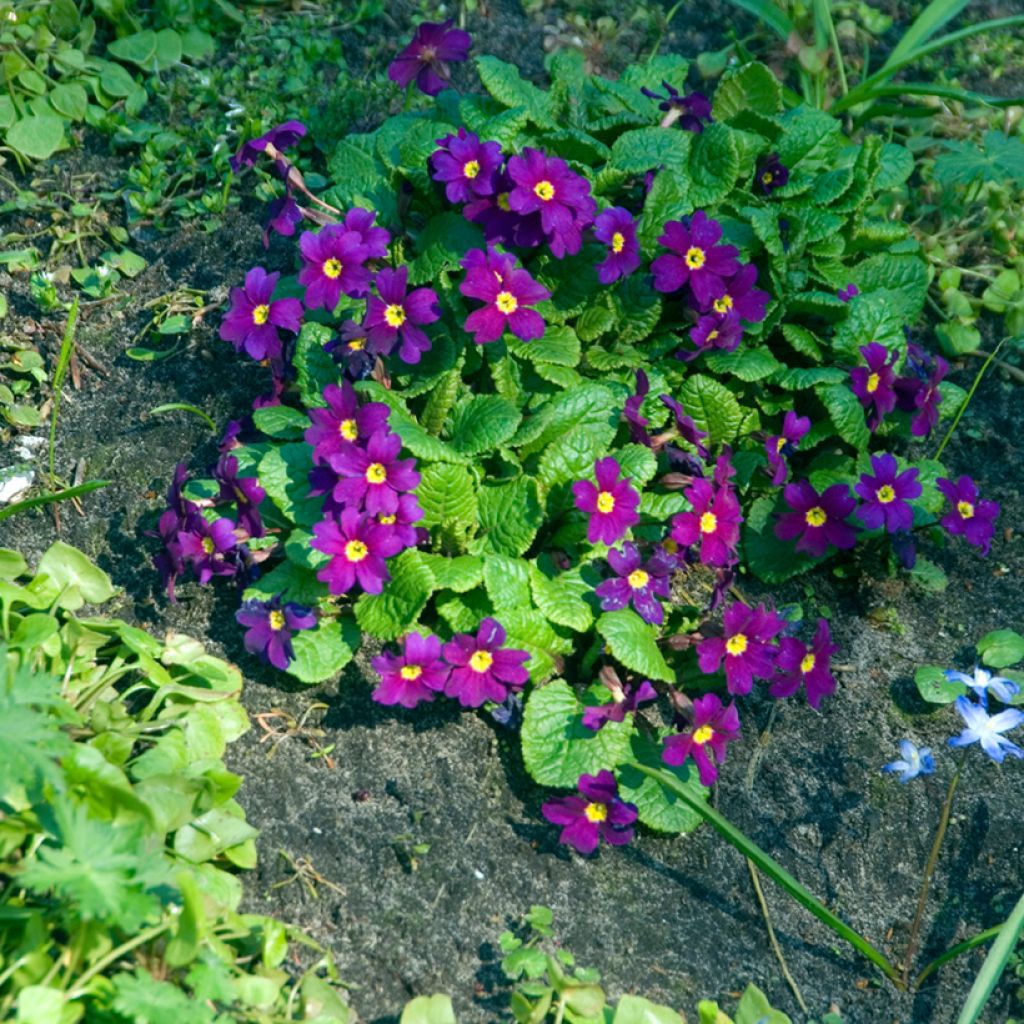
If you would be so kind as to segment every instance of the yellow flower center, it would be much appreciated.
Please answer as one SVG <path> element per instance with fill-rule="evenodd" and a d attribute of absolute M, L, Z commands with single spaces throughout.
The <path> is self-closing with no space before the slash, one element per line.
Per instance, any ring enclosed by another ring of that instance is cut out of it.
<path fill-rule="evenodd" d="M 469 665 L 474 672 L 481 673 L 487 672 L 493 663 L 493 656 L 489 651 L 483 650 L 478 650 L 469 658 Z"/>
<path fill-rule="evenodd" d="M 731 655 L 737 656 L 745 653 L 748 648 L 748 640 L 745 634 L 738 633 L 728 638 L 726 642 L 726 650 Z"/>
<path fill-rule="evenodd" d="M 615 498 L 610 492 L 604 491 L 600 491 L 596 501 L 596 507 L 598 511 L 604 514 L 609 514 L 615 509 Z"/>
<path fill-rule="evenodd" d="M 800 669 L 803 674 L 807 674 L 815 668 L 816 660 L 814 653 L 807 653 L 801 661 L 800 665 Z"/>
<path fill-rule="evenodd" d="M 880 379 L 878 373 L 873 373 L 869 375 L 866 384 L 866 390 L 869 394 L 873 394 L 878 388 L 880 383 Z"/>
<path fill-rule="evenodd" d="M 650 578 L 648 573 L 641 569 L 631 572 L 627 578 L 630 587 L 634 589 L 642 589 L 648 585 Z"/>
<path fill-rule="evenodd" d="M 463 171 L 465 177 L 471 180 L 478 176 L 480 169 L 479 161 L 471 160 L 464 164 Z"/>
<path fill-rule="evenodd" d="M 502 313 L 506 315 L 510 315 L 515 312 L 518 307 L 518 301 L 512 293 L 508 291 L 500 291 L 496 297 L 495 302 L 497 309 Z"/>
<path fill-rule="evenodd" d="M 385 525 L 391 525 L 395 523 L 397 519 L 397 515 L 380 515 L 378 518 L 378 523 Z"/>
<path fill-rule="evenodd" d="M 716 329 L 711 330 L 705 339 L 709 342 L 713 342 L 719 335 L 719 331 Z"/>
<path fill-rule="evenodd" d="M 618 254 L 623 250 L 625 243 L 625 236 L 620 232 L 616 232 L 612 234 L 611 245 L 612 252 Z"/>
<path fill-rule="evenodd" d="M 268 617 L 269 623 L 271 629 L 277 631 L 281 630 L 285 626 L 286 622 L 284 612 L 277 610 L 271 610 Z"/>
<path fill-rule="evenodd" d="M 879 488 L 876 495 L 877 499 L 880 503 L 887 504 L 893 502 L 896 497 L 895 493 L 892 487 L 886 484 Z"/>
<path fill-rule="evenodd" d="M 339 433 L 344 439 L 351 442 L 356 440 L 358 436 L 358 431 L 357 424 L 355 419 L 345 419 L 340 422 L 339 427 Z"/>
<path fill-rule="evenodd" d="M 717 516 L 711 512 L 705 512 L 700 516 L 699 526 L 702 533 L 709 534 L 714 532 L 717 527 Z"/>
<path fill-rule="evenodd" d="M 366 544 L 358 540 L 352 540 L 345 545 L 344 552 L 346 559 L 350 562 L 359 562 L 363 560 L 368 556 L 369 552 Z"/>
<path fill-rule="evenodd" d="M 201 542 L 201 547 L 206 554 L 213 554 L 216 549 L 215 543 L 211 537 L 204 537 Z"/>
<path fill-rule="evenodd" d="M 971 519 L 974 515 L 974 505 L 966 501 L 961 501 L 957 503 L 957 510 L 962 519 Z"/>
<path fill-rule="evenodd" d="M 502 192 L 497 195 L 496 202 L 499 208 L 500 209 L 505 212 L 510 212 L 511 209 L 509 201 L 509 192 Z"/>
<path fill-rule="evenodd" d="M 400 673 L 401 678 L 407 681 L 413 681 L 419 678 L 422 674 L 422 668 L 418 665 L 405 665 L 400 669 Z"/>
<path fill-rule="evenodd" d="M 761 176 L 761 180 L 763 184 L 768 185 L 772 183 L 773 179 L 773 175 L 771 171 L 764 171 Z"/>
<path fill-rule="evenodd" d="M 690 270 L 694 270 L 702 268 L 706 261 L 706 254 L 704 250 L 697 247 L 690 247 L 685 254 L 685 261 Z"/>
<path fill-rule="evenodd" d="M 322 268 L 324 275 L 331 279 L 337 279 L 342 273 L 342 262 L 336 258 L 330 258 L 323 263 Z"/>
<path fill-rule="evenodd" d="M 827 515 L 824 509 L 819 506 L 814 506 L 805 513 L 805 520 L 808 525 L 814 527 L 819 527 L 825 524 L 827 520 Z"/>
<path fill-rule="evenodd" d="M 262 325 L 266 323 L 269 315 L 270 309 L 268 304 L 261 304 L 254 307 L 252 314 L 252 319 L 255 325 Z"/>
<path fill-rule="evenodd" d="M 555 190 L 553 184 L 549 181 L 543 180 L 534 185 L 534 192 L 537 197 L 546 202 L 552 200 L 555 194 Z"/>
<path fill-rule="evenodd" d="M 584 809 L 584 814 L 588 821 L 592 823 L 600 823 L 606 821 L 608 812 L 606 805 L 599 803 L 588 803 Z"/>
<path fill-rule="evenodd" d="M 787 442 L 787 438 L 780 436 L 777 440 L 776 445 L 776 449 L 777 453 L 781 453 Z"/>
<path fill-rule="evenodd" d="M 733 308 L 734 303 L 731 296 L 727 294 L 713 301 L 713 307 L 714 311 L 720 314 L 724 314 Z"/>
<path fill-rule="evenodd" d="M 398 304 L 392 304 L 387 306 L 384 312 L 384 317 L 388 325 L 394 328 L 398 328 L 402 326 L 406 319 L 406 314 L 403 307 Z"/>
<path fill-rule="evenodd" d="M 360 351 L 365 348 L 366 342 L 366 337 L 359 337 L 350 340 L 347 344 L 348 349 L 351 351 Z"/>
<path fill-rule="evenodd" d="M 371 463 L 367 468 L 365 476 L 366 480 L 372 484 L 381 484 L 385 482 L 387 475 L 385 466 L 379 463 Z"/>
<path fill-rule="evenodd" d="M 694 731 L 692 738 L 697 745 L 704 745 L 713 738 L 713 731 L 712 727 L 708 725 L 704 725 Z"/>

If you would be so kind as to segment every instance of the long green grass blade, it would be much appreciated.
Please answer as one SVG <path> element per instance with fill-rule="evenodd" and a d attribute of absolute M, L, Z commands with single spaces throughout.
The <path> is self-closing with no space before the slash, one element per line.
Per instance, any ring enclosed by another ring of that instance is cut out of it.
<path fill-rule="evenodd" d="M 1000 978 L 1020 936 L 1024 933 L 1024 894 L 1020 899 L 1002 927 L 980 970 L 977 975 L 958 1018 L 957 1024 L 976 1024 L 980 1017 L 992 992 Z"/>
<path fill-rule="evenodd" d="M 52 381 L 53 400 L 48 449 L 48 467 L 51 487 L 55 485 L 55 440 L 61 397 L 62 383 L 74 349 L 74 340 L 79 308 L 79 298 L 76 294 L 68 316 L 68 319 Z"/>
<path fill-rule="evenodd" d="M 866 957 L 898 985 L 901 984 L 899 973 L 884 954 L 835 914 L 810 892 L 777 861 L 703 800 L 697 798 L 670 772 L 631 762 L 630 766 L 659 782 L 716 829 L 723 838 L 753 862 L 770 878 L 819 920 Z"/>
<path fill-rule="evenodd" d="M 216 423 L 205 411 L 193 405 L 186 403 L 168 403 L 152 408 L 149 414 L 163 414 L 174 411 L 183 411 L 188 412 L 204 420 L 215 434 L 216 432 Z"/>
<path fill-rule="evenodd" d="M 1000 925 L 981 932 L 970 938 L 950 948 L 932 961 L 918 974 L 913 986 L 916 991 L 930 974 L 940 967 L 966 952 L 990 941 L 997 937 L 1004 926 Z"/>
<path fill-rule="evenodd" d="M 794 30 L 794 25 L 785 13 L 770 0 L 729 0 L 732 4 L 752 14 L 774 31 L 783 41 L 787 40 Z"/>
<path fill-rule="evenodd" d="M 899 42 L 891 53 L 883 68 L 902 59 L 924 43 L 965 8 L 971 0 L 932 0 L 903 35 Z"/>
<path fill-rule="evenodd" d="M 97 480 L 86 482 L 80 485 L 55 492 L 47 493 L 12 504 L 0 510 L 0 521 L 4 520 L 32 508 L 38 507 L 81 496 L 110 485 L 113 481 Z"/>
<path fill-rule="evenodd" d="M 871 99 L 875 94 L 875 89 L 890 79 L 898 72 L 921 58 L 962 40 L 978 34 L 1024 25 L 1024 15 L 1016 15 L 982 22 L 943 36 L 926 44 L 895 62 L 888 62 L 883 68 L 869 76 L 852 88 L 846 96 L 839 99 L 830 109 L 832 113 L 839 113 L 853 106 Z"/>

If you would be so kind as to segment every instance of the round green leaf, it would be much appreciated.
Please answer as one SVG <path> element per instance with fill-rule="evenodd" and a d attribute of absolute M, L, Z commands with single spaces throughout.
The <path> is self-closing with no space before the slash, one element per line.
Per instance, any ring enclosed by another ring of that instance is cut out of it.
<path fill-rule="evenodd" d="M 316 629 L 300 631 L 294 635 L 292 642 L 294 658 L 288 668 L 288 673 L 306 684 L 318 683 L 333 677 L 352 659 L 354 652 L 344 638 L 340 620 L 321 621 Z"/>
<path fill-rule="evenodd" d="M 43 160 L 48 158 L 65 145 L 64 126 L 60 118 L 53 116 L 39 116 L 34 115 L 20 118 L 6 132 L 6 144 L 31 160 Z"/>

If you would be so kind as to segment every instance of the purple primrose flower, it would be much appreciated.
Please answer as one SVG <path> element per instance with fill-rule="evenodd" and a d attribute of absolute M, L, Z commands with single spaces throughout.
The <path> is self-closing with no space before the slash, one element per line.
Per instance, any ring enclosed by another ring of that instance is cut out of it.
<path fill-rule="evenodd" d="M 597 215 L 594 226 L 594 234 L 597 240 L 606 244 L 608 248 L 605 260 L 597 266 L 598 279 L 603 284 L 610 284 L 633 273 L 640 266 L 640 247 L 638 242 L 636 221 L 629 211 L 621 207 L 612 207 Z"/>
<path fill-rule="evenodd" d="M 219 518 L 211 522 L 199 514 L 194 514 L 177 534 L 177 541 L 183 560 L 191 565 L 199 583 L 205 586 L 213 576 L 232 576 L 237 572 L 238 566 L 235 556 L 239 550 L 234 532 L 235 523 L 225 518 Z"/>
<path fill-rule="evenodd" d="M 994 534 L 996 520 L 1001 512 L 999 503 L 989 500 L 979 500 L 977 485 L 969 476 L 961 475 L 955 483 L 949 478 L 939 478 L 936 483 L 939 490 L 946 498 L 952 507 L 939 523 L 952 535 L 961 536 L 969 543 L 979 548 L 984 556 L 988 554 Z"/>
<path fill-rule="evenodd" d="M 889 453 L 871 456 L 871 467 L 874 475 L 863 473 L 854 489 L 865 502 L 857 508 L 857 515 L 869 530 L 884 527 L 890 533 L 910 530 L 913 524 L 913 509 L 907 502 L 922 495 L 922 486 L 918 480 L 918 469 L 912 468 L 899 473 L 896 458 Z"/>
<path fill-rule="evenodd" d="M 625 401 L 622 415 L 628 426 L 631 441 L 648 447 L 652 447 L 652 441 L 647 429 L 649 420 L 641 414 L 642 406 L 650 390 L 649 380 L 646 373 L 639 368 L 636 372 L 636 392 Z"/>
<path fill-rule="evenodd" d="M 401 494 L 398 498 L 398 506 L 394 513 L 378 513 L 375 518 L 377 523 L 392 533 L 401 542 L 402 548 L 415 547 L 421 540 L 421 534 L 419 529 L 414 525 L 424 519 L 424 513 L 415 494 Z"/>
<path fill-rule="evenodd" d="M 809 646 L 794 637 L 782 637 L 779 642 L 779 653 L 776 660 L 776 670 L 781 674 L 770 684 L 769 691 L 773 697 L 782 698 L 791 696 L 804 686 L 808 703 L 813 709 L 818 709 L 823 698 L 835 693 L 836 681 L 830 670 L 830 658 L 839 650 L 838 645 L 833 644 L 827 620 L 820 617 L 813 640 Z"/>
<path fill-rule="evenodd" d="M 296 120 L 290 120 L 277 126 L 255 139 L 245 142 L 229 161 L 232 171 L 237 174 L 243 167 L 251 167 L 256 163 L 260 155 L 270 149 L 275 158 L 282 151 L 292 147 L 308 133 L 305 125 Z"/>
<path fill-rule="evenodd" d="M 643 565 L 640 551 L 633 542 L 625 542 L 621 550 L 614 548 L 608 552 L 607 559 L 609 565 L 618 576 L 606 580 L 597 586 L 595 592 L 601 600 L 602 610 L 617 610 L 627 607 L 631 602 L 637 612 L 645 622 L 660 625 L 664 619 L 664 610 L 658 597 L 667 598 L 670 594 L 670 579 L 675 564 L 658 551 Z"/>
<path fill-rule="evenodd" d="M 891 352 L 878 342 L 872 342 L 859 349 L 867 364 L 867 367 L 856 367 L 850 370 L 851 387 L 858 400 L 868 410 L 867 425 L 872 432 L 877 428 L 885 415 L 895 408 L 897 397 L 894 389 L 896 381 L 893 365 L 899 360 L 899 352 L 895 350 Z"/>
<path fill-rule="evenodd" d="M 700 430 L 693 419 L 688 415 L 680 402 L 668 395 L 663 394 L 659 396 L 660 401 L 671 411 L 675 425 L 680 438 L 691 444 L 702 459 L 707 459 L 710 453 L 702 440 L 708 436 L 707 432 Z"/>
<path fill-rule="evenodd" d="M 262 237 L 264 250 L 269 248 L 271 231 L 285 237 L 290 237 L 294 235 L 298 226 L 304 218 L 302 209 L 294 198 L 291 183 L 287 182 L 284 195 L 269 202 L 264 210 L 264 228 Z"/>
<path fill-rule="evenodd" d="M 475 199 L 464 206 L 463 214 L 467 220 L 480 226 L 489 245 L 500 244 L 507 246 L 512 245 L 522 248 L 532 248 L 541 245 L 545 238 L 539 211 L 524 216 L 514 211 L 509 204 L 509 196 L 515 184 L 504 169 L 496 174 L 494 194 Z"/>
<path fill-rule="evenodd" d="M 679 545 L 688 546 L 699 543 L 699 558 L 702 563 L 720 567 L 727 566 L 735 560 L 740 531 L 740 524 L 743 520 L 739 502 L 727 479 L 720 484 L 702 478 L 694 480 L 683 492 L 691 506 L 691 510 L 678 513 L 672 520 L 671 538 Z"/>
<path fill-rule="evenodd" d="M 400 705 L 409 709 L 422 702 L 432 702 L 445 687 L 449 674 L 449 667 L 441 658 L 441 641 L 434 635 L 424 636 L 417 632 L 411 632 L 403 638 L 403 648 L 400 654 L 385 652 L 371 660 L 371 664 L 382 680 L 371 696 L 374 701 L 383 705 Z"/>
<path fill-rule="evenodd" d="M 787 479 L 788 467 L 785 457 L 791 456 L 801 440 L 810 431 L 811 423 L 809 417 L 802 417 L 790 410 L 785 413 L 782 430 L 779 435 L 772 435 L 766 440 L 765 445 L 769 466 L 772 472 L 771 479 L 772 486 L 779 486 Z"/>
<path fill-rule="evenodd" d="M 734 312 L 723 315 L 712 313 L 707 315 L 700 315 L 696 325 L 689 331 L 689 337 L 696 347 L 693 352 L 677 352 L 677 357 L 689 361 L 709 349 L 714 348 L 727 352 L 733 351 L 738 347 L 743 334 L 743 327 L 739 317 Z"/>
<path fill-rule="evenodd" d="M 311 408 L 307 411 L 313 425 L 304 432 L 304 439 L 313 449 L 312 455 L 314 464 L 322 464 L 358 442 L 367 442 L 371 436 L 386 428 L 390 410 L 384 403 L 374 402 L 360 403 L 357 393 L 350 383 L 344 382 L 340 386 L 332 383 L 324 387 L 323 395 L 328 406 Z"/>
<path fill-rule="evenodd" d="M 713 122 L 711 100 L 699 91 L 683 95 L 667 82 L 663 81 L 661 87 L 667 91 L 665 97 L 649 89 L 642 87 L 640 91 L 646 97 L 659 102 L 658 109 L 669 115 L 661 122 L 664 128 L 678 121 L 681 129 L 701 134 L 705 125 Z"/>
<path fill-rule="evenodd" d="M 469 634 L 458 634 L 442 647 L 444 658 L 453 667 L 444 691 L 447 696 L 457 698 L 463 707 L 481 707 L 485 702 L 503 703 L 511 692 L 520 691 L 530 676 L 524 664 L 531 656 L 525 651 L 505 648 L 506 631 L 495 619 L 489 617 L 482 620 L 475 637 Z"/>
<path fill-rule="evenodd" d="M 955 747 L 966 746 L 977 742 L 988 756 L 998 763 L 1002 763 L 1006 755 L 1024 759 L 1024 750 L 1001 734 L 1024 724 L 1024 711 L 1014 708 L 1005 710 L 990 716 L 984 706 L 960 695 L 954 705 L 964 721 L 965 727 L 960 734 L 949 739 L 949 745 Z"/>
<path fill-rule="evenodd" d="M 361 243 L 367 250 L 367 259 L 385 259 L 388 254 L 388 248 L 391 238 L 390 234 L 386 228 L 375 226 L 376 212 L 357 206 L 347 211 L 342 223 L 344 230 L 358 235 Z"/>
<path fill-rule="evenodd" d="M 440 148 L 431 155 L 430 161 L 434 169 L 433 179 L 445 183 L 446 198 L 453 203 L 466 203 L 478 198 L 495 194 L 497 175 L 503 160 L 501 145 L 494 141 L 481 142 L 478 136 L 460 126 L 456 134 L 450 134 L 436 141 Z"/>
<path fill-rule="evenodd" d="M 220 487 L 219 500 L 235 502 L 238 516 L 238 525 L 246 531 L 250 537 L 258 538 L 264 536 L 265 531 L 259 510 L 259 506 L 266 496 L 265 490 L 260 485 L 257 478 L 252 477 L 238 478 L 238 459 L 232 455 L 222 455 L 215 467 L 213 475 Z"/>
<path fill-rule="evenodd" d="M 711 311 L 722 316 L 732 313 L 744 321 L 755 323 L 764 320 L 766 313 L 766 306 L 770 298 L 768 293 L 754 287 L 757 279 L 757 267 L 752 264 L 745 264 L 740 267 L 736 274 L 725 282 L 725 292 L 709 304 L 705 312 Z"/>
<path fill-rule="evenodd" d="M 414 490 L 420 482 L 420 474 L 415 470 L 416 459 L 398 459 L 402 446 L 401 437 L 382 429 L 371 435 L 364 450 L 355 445 L 347 445 L 328 459 L 331 468 L 337 472 L 340 478 L 334 489 L 333 498 L 350 506 L 364 503 L 367 512 L 372 516 L 382 513 L 389 515 L 398 511 L 399 493 Z"/>
<path fill-rule="evenodd" d="M 630 478 L 618 479 L 621 469 L 617 460 L 611 456 L 595 461 L 594 468 L 596 484 L 588 480 L 575 481 L 572 485 L 576 508 L 589 516 L 587 534 L 588 543 L 613 544 L 623 537 L 629 528 L 639 522 L 638 508 L 641 497 L 630 484 Z"/>
<path fill-rule="evenodd" d="M 688 282 L 698 304 L 704 309 L 726 292 L 725 280 L 738 271 L 737 249 L 730 245 L 718 245 L 722 232 L 721 225 L 702 210 L 697 210 L 689 220 L 688 225 L 680 221 L 668 221 L 658 242 L 671 251 L 654 259 L 651 268 L 654 274 L 654 287 L 659 291 L 668 293 L 676 291 Z"/>
<path fill-rule="evenodd" d="M 600 770 L 597 775 L 581 775 L 578 782 L 579 795 L 569 796 L 544 803 L 541 808 L 542 815 L 553 824 L 563 826 L 558 842 L 574 847 L 579 853 L 586 855 L 595 852 L 601 838 L 612 845 L 624 845 L 632 839 L 634 833 L 633 824 L 639 815 L 636 806 L 621 800 L 618 795 L 618 787 L 614 776 L 609 770 Z"/>
<path fill-rule="evenodd" d="M 354 298 L 365 298 L 370 292 L 371 272 L 363 264 L 370 254 L 359 232 L 348 230 L 342 225 L 331 224 L 322 228 L 319 233 L 305 232 L 301 235 L 299 243 L 303 266 L 298 275 L 298 282 L 306 286 L 304 301 L 308 309 L 323 308 L 329 313 L 333 312 L 343 293 Z"/>
<path fill-rule="evenodd" d="M 384 561 L 401 551 L 401 543 L 395 535 L 355 509 L 347 508 L 341 512 L 337 520 L 325 520 L 313 525 L 314 537 L 309 546 L 331 556 L 328 564 L 317 573 L 317 578 L 328 585 L 329 593 L 337 595 L 347 593 L 358 582 L 364 591 L 373 594 L 381 593 L 385 582 L 391 578 Z"/>
<path fill-rule="evenodd" d="M 727 745 L 739 738 L 740 720 L 734 701 L 725 707 L 717 694 L 708 694 L 693 701 L 693 718 L 683 730 L 668 737 L 665 741 L 662 753 L 662 761 L 673 766 L 681 766 L 689 757 L 695 762 L 701 785 L 710 786 L 717 780 L 717 766 L 726 761 Z"/>
<path fill-rule="evenodd" d="M 761 604 L 753 609 L 738 600 L 725 609 L 723 619 L 724 637 L 707 637 L 697 644 L 698 663 L 702 672 L 710 674 L 717 671 L 723 660 L 728 691 L 733 694 L 744 695 L 750 692 L 755 678 L 768 679 L 772 674 L 778 647 L 771 642 L 782 630 L 784 623 L 774 611 Z"/>
<path fill-rule="evenodd" d="M 282 671 L 286 670 L 293 659 L 292 632 L 315 628 L 317 619 L 312 610 L 291 602 L 282 605 L 281 595 L 276 595 L 268 601 L 249 600 L 236 613 L 236 621 L 247 628 L 243 641 L 246 650 Z"/>
<path fill-rule="evenodd" d="M 417 88 L 426 95 L 435 96 L 447 86 L 450 80 L 449 63 L 466 61 L 473 40 L 467 32 L 453 28 L 454 20 L 449 19 L 442 23 L 422 22 L 417 26 L 412 40 L 388 66 L 388 78 L 404 88 L 415 79 Z"/>
<path fill-rule="evenodd" d="M 582 229 L 594 222 L 596 204 L 590 194 L 590 185 L 586 178 L 572 171 L 563 159 L 556 157 L 548 157 L 542 150 L 526 147 L 521 154 L 513 157 L 508 162 L 508 173 L 514 185 L 507 199 L 511 210 L 523 215 L 539 212 L 542 226 L 552 253 L 558 258 L 577 253 L 582 245 Z"/>
<path fill-rule="evenodd" d="M 254 267 L 246 274 L 244 287 L 231 289 L 231 305 L 220 327 L 220 337 L 232 344 L 236 351 L 244 351 L 255 360 L 273 359 L 281 355 L 282 348 L 278 327 L 296 334 L 300 330 L 303 312 L 302 304 L 295 298 L 271 299 L 280 274 L 276 272 L 268 274 L 262 267 Z"/>
<path fill-rule="evenodd" d="M 402 266 L 396 270 L 381 269 L 376 276 L 375 284 L 379 297 L 371 296 L 368 300 L 364 324 L 371 352 L 387 355 L 400 337 L 399 356 L 408 364 L 418 364 L 422 353 L 431 349 L 430 340 L 418 325 L 433 323 L 439 319 L 441 311 L 436 292 L 430 288 L 418 288 L 407 294 L 408 266 Z"/>
<path fill-rule="evenodd" d="M 823 557 L 829 545 L 842 550 L 852 549 L 856 545 L 857 529 L 846 521 L 856 504 L 846 483 L 831 484 L 820 496 L 808 480 L 802 480 L 786 485 L 783 498 L 793 511 L 783 514 L 774 527 L 775 536 L 781 540 L 796 540 L 796 550 L 805 552 L 813 557 Z"/>
<path fill-rule="evenodd" d="M 850 283 L 845 288 L 841 289 L 837 292 L 837 297 L 844 302 L 848 302 L 861 293 L 860 292 L 856 284 Z"/>
<path fill-rule="evenodd" d="M 465 296 L 482 300 L 487 305 L 469 314 L 463 327 L 466 331 L 474 334 L 475 343 L 484 344 L 499 340 L 506 328 L 523 342 L 533 340 L 544 335 L 545 323 L 541 315 L 528 307 L 551 297 L 551 293 L 541 285 L 524 269 L 515 267 L 515 258 L 508 254 L 500 254 L 489 248 L 485 254 L 482 250 L 471 250 L 461 262 L 467 271 L 459 290 Z"/>
<path fill-rule="evenodd" d="M 766 195 L 770 195 L 774 191 L 785 186 L 789 179 L 789 169 L 781 161 L 778 153 L 771 153 L 759 167 L 755 176 L 757 188 Z"/>
<path fill-rule="evenodd" d="M 584 710 L 582 721 L 585 728 L 598 731 L 609 722 L 621 722 L 625 720 L 625 714 L 634 712 L 641 706 L 657 699 L 657 693 L 650 681 L 643 681 L 637 686 L 622 684 L 616 679 L 611 684 L 605 679 L 605 685 L 610 690 L 613 699 L 609 702 L 594 706 L 587 706 Z"/>

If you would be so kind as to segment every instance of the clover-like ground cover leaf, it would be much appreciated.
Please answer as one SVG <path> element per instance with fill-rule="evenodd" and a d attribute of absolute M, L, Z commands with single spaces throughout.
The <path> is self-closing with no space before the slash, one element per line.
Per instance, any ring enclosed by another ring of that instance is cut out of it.
<path fill-rule="evenodd" d="M 1003 629 L 989 632 L 978 641 L 977 649 L 983 663 L 995 669 L 1002 669 L 1016 664 L 1024 660 L 1024 636 L 1011 629 Z"/>
<path fill-rule="evenodd" d="M 627 764 L 618 770 L 617 775 L 621 799 L 636 804 L 640 821 L 649 827 L 666 833 L 682 833 L 692 831 L 702 823 L 703 818 L 676 795 L 654 779 Z M 700 784 L 695 766 L 689 761 L 675 768 L 664 764 L 661 759 L 661 745 L 636 732 L 631 739 L 629 757 L 631 761 L 673 773 L 695 798 L 707 798 L 709 790 Z"/>
<path fill-rule="evenodd" d="M 675 674 L 666 662 L 657 645 L 655 629 L 630 609 L 602 613 L 596 624 L 597 631 L 604 638 L 613 657 L 626 667 L 648 678 L 668 682 L 675 682 Z"/>
<path fill-rule="evenodd" d="M 615 1012 L 611 1024 L 684 1024 L 683 1019 L 678 1012 L 668 1006 L 654 1003 L 643 997 L 627 994 L 620 998 L 615 1008 Z"/>
<path fill-rule="evenodd" d="M 939 666 L 931 665 L 921 665 L 915 670 L 914 682 L 922 698 L 929 703 L 942 704 L 952 703 L 957 697 L 967 694 L 968 688 L 964 683 L 946 678 L 945 670 Z"/>
<path fill-rule="evenodd" d="M 355 612 L 359 626 L 370 635 L 387 640 L 394 640 L 406 632 L 416 621 L 435 588 L 434 576 L 416 549 L 408 549 L 387 564 L 391 577 L 380 594 L 364 594 L 356 601 Z"/>
<path fill-rule="evenodd" d="M 65 592 L 60 601 L 62 607 L 71 610 L 78 610 L 84 603 L 101 604 L 114 596 L 116 591 L 109 576 L 92 562 L 83 552 L 58 540 L 44 553 L 37 568 L 37 576 L 49 576 L 48 583 Z"/>
<path fill-rule="evenodd" d="M 594 774 L 603 769 L 612 770 L 627 757 L 633 728 L 630 714 L 622 723 L 609 722 L 599 731 L 590 730 L 582 724 L 584 706 L 570 686 L 562 680 L 557 679 L 533 690 L 527 700 L 521 735 L 524 764 L 531 776 L 540 784 L 567 788 L 575 786 L 581 774 Z"/>

